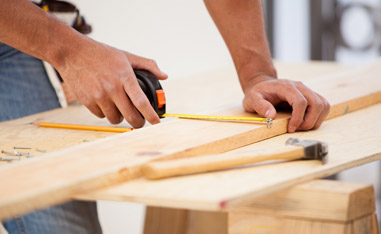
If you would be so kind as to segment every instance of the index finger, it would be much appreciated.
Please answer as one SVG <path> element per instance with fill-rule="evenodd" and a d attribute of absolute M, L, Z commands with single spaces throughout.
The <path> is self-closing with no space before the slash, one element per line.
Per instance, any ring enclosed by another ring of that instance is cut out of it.
<path fill-rule="evenodd" d="M 132 78 L 127 80 L 128 81 L 124 83 L 124 89 L 133 104 L 140 112 L 145 118 L 146 120 L 152 124 L 156 124 L 160 122 L 159 116 L 158 115 L 152 107 L 146 95 L 145 95 L 137 81 L 136 75 L 132 72 L 132 68 L 130 74 Z"/>

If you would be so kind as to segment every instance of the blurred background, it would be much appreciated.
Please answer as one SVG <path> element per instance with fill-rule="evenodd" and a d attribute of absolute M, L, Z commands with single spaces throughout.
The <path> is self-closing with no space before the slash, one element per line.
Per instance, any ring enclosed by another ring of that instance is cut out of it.
<path fill-rule="evenodd" d="M 225 45 L 206 9 L 202 1 L 176 0 L 131 0 L 127 1 L 121 0 L 96 1 L 86 0 L 72 0 L 93 27 L 93 31 L 89 36 L 97 40 L 142 56 L 155 59 L 164 72 L 169 74 L 169 79 L 177 79 L 233 65 L 231 58 Z M 381 51 L 381 0 L 264 0 L 264 10 L 266 17 L 267 34 L 273 58 L 277 60 L 291 62 L 306 62 L 310 60 L 326 60 L 353 65 L 370 62 L 378 57 Z M 104 232 L 108 234 L 117 234 L 121 233 L 138 234 L 143 230 L 144 206 L 137 204 L 99 201 L 99 213 Z M 353 182 L 374 183 L 379 198 L 380 194 L 379 178 L 381 178 L 379 171 L 380 163 L 373 163 L 340 173 L 337 178 Z"/>

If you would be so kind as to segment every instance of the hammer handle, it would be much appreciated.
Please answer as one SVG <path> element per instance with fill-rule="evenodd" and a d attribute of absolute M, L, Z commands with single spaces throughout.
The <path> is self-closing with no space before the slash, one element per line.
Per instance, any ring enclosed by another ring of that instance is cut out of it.
<path fill-rule="evenodd" d="M 144 176 L 149 179 L 158 179 L 175 176 L 189 174 L 204 172 L 222 169 L 255 163 L 272 160 L 290 160 L 304 158 L 304 148 L 300 146 L 294 146 L 288 145 L 276 150 L 248 153 L 247 152 L 239 154 L 235 153 L 228 153 L 217 155 L 209 155 L 189 158 L 164 161 L 150 162 L 146 164 L 141 168 Z"/>

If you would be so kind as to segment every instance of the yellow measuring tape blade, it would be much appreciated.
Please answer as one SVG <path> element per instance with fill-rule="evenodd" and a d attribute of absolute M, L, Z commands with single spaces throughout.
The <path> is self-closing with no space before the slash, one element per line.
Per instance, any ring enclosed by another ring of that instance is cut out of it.
<path fill-rule="evenodd" d="M 271 127 L 272 125 L 272 119 L 267 118 L 253 117 L 241 117 L 223 116 L 219 116 L 201 115 L 181 114 L 167 114 L 167 113 L 160 116 L 165 117 L 175 117 L 189 119 L 194 119 L 213 120 L 217 120 L 236 121 L 242 121 L 257 122 L 261 122 L 266 123 L 268 127 Z"/>

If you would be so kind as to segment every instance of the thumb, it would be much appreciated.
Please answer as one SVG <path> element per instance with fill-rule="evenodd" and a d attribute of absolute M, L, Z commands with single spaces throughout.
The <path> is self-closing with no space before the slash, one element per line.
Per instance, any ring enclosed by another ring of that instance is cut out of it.
<path fill-rule="evenodd" d="M 276 111 L 274 106 L 268 101 L 261 96 L 263 95 L 257 94 L 252 94 L 252 93 L 245 96 L 243 103 L 244 109 L 249 112 L 255 112 L 259 114 L 261 116 L 266 118 L 270 118 L 274 119 L 276 116 Z"/>

